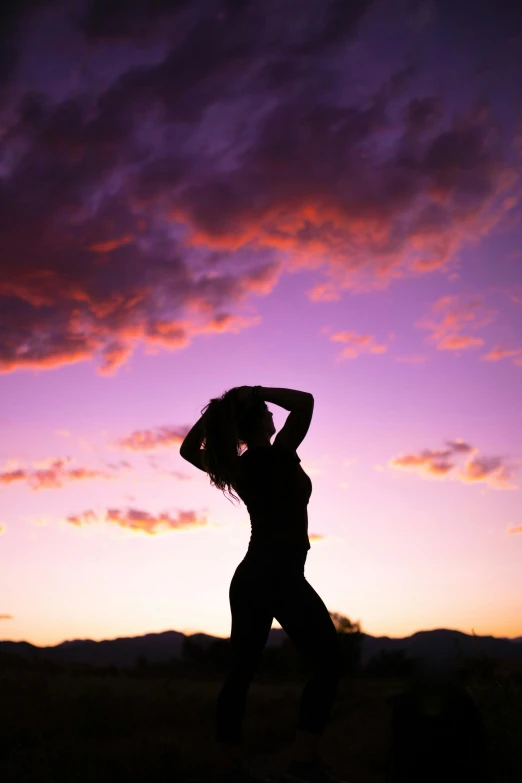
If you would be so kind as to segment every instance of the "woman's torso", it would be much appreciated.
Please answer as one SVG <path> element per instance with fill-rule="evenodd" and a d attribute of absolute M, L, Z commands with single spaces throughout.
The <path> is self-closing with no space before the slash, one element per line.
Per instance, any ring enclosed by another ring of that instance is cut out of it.
<path fill-rule="evenodd" d="M 283 556 L 291 556 L 294 552 L 298 558 L 309 550 L 307 506 L 312 492 L 312 482 L 301 466 L 300 459 L 296 453 L 274 443 L 268 446 L 250 448 L 239 457 L 238 477 L 235 487 L 237 493 L 246 505 L 249 512 L 251 525 L 251 536 L 248 549 L 248 555 L 268 556 L 277 557 L 278 553 Z"/>

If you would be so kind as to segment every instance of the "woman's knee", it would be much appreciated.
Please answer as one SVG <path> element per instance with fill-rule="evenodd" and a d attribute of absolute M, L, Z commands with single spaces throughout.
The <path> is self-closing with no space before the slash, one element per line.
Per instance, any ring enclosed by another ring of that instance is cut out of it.
<path fill-rule="evenodd" d="M 325 675 L 332 679 L 340 679 L 343 675 L 345 668 L 345 661 L 342 649 L 339 644 L 333 644 L 330 646 L 324 646 L 314 658 L 313 663 L 316 670 L 321 672 L 323 676 Z"/>
<path fill-rule="evenodd" d="M 333 649 L 329 665 L 330 665 L 332 672 L 332 676 L 339 679 L 343 676 L 345 669 L 345 657 L 342 650 L 341 646 L 337 644 Z"/>
<path fill-rule="evenodd" d="M 251 682 L 255 676 L 257 669 L 256 663 L 249 661 L 234 661 L 230 666 L 227 675 L 227 680 L 237 683 L 245 683 L 247 684 Z"/>

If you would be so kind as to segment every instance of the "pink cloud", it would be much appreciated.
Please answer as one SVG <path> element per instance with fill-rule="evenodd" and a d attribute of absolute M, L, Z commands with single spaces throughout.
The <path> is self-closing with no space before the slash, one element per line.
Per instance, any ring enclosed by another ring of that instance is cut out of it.
<path fill-rule="evenodd" d="M 403 356 L 396 356 L 394 360 L 405 363 L 418 364 L 422 364 L 426 362 L 428 357 L 424 355 L 407 355 Z"/>
<path fill-rule="evenodd" d="M 48 463 L 48 467 L 30 468 L 21 468 L 0 472 L 0 484 L 8 485 L 17 482 L 25 482 L 35 491 L 43 489 L 54 489 L 63 487 L 67 483 L 74 481 L 98 479 L 98 478 L 109 479 L 115 478 L 115 474 L 104 471 L 82 467 L 66 467 L 71 462 L 70 458 L 60 458 L 43 461 Z M 113 466 L 113 470 L 117 470 L 123 466 Z"/>
<path fill-rule="evenodd" d="M 190 427 L 178 428 L 167 426 L 162 426 L 154 429 L 136 430 L 129 435 L 117 441 L 117 443 L 121 448 L 136 451 L 148 451 L 156 449 L 160 447 L 169 447 L 175 445 L 181 445 Z"/>
<path fill-rule="evenodd" d="M 442 337 L 437 346 L 438 350 L 458 350 L 477 347 L 484 344 L 484 340 L 480 338 L 476 338 L 469 335 L 449 335 Z"/>
<path fill-rule="evenodd" d="M 474 456 L 472 459 L 466 462 L 464 469 L 459 471 L 458 478 L 465 483 L 486 483 L 495 488 L 502 489 L 516 489 L 516 485 L 512 483 L 513 473 L 513 469 L 503 462 L 502 458 L 498 457 L 482 457 Z"/>
<path fill-rule="evenodd" d="M 329 339 L 336 342 L 348 343 L 347 347 L 341 352 L 339 359 L 347 358 L 349 359 L 356 358 L 363 353 L 381 354 L 387 351 L 388 345 L 377 343 L 374 336 L 367 334 L 358 334 L 352 331 L 336 332 Z"/>
<path fill-rule="evenodd" d="M 449 295 L 440 298 L 432 306 L 432 311 L 431 315 L 418 321 L 416 325 L 421 328 L 430 330 L 431 334 L 425 339 L 435 345 L 438 350 L 449 350 L 456 351 L 479 347 L 484 344 L 484 339 L 462 332 L 468 332 L 483 328 L 492 322 L 496 316 L 496 311 L 486 306 L 480 296 L 473 298 L 457 295 Z"/>
<path fill-rule="evenodd" d="M 453 469 L 454 465 L 447 458 L 452 454 L 451 450 L 433 450 L 427 449 L 418 454 L 406 454 L 394 458 L 388 463 L 390 467 L 409 470 L 413 469 L 422 474 L 437 476 L 443 476 L 449 473 Z"/>
<path fill-rule="evenodd" d="M 311 302 L 316 302 L 339 301 L 341 298 L 341 294 L 331 282 L 320 283 L 313 287 L 313 288 L 306 292 Z"/>
<path fill-rule="evenodd" d="M 179 480 L 184 481 L 192 481 L 192 476 L 186 474 L 181 471 L 173 470 L 175 471 L 159 471 L 164 475 L 171 476 Z"/>
<path fill-rule="evenodd" d="M 447 449 L 425 449 L 418 453 L 403 454 L 393 458 L 387 463 L 390 468 L 413 471 L 422 477 L 429 478 L 448 478 L 466 483 L 484 483 L 496 489 L 515 489 L 516 485 L 511 482 L 514 476 L 514 468 L 506 459 L 499 457 L 478 456 L 476 448 L 461 440 L 447 441 Z M 463 468 L 458 466 L 457 460 L 459 455 L 466 455 Z"/>
<path fill-rule="evenodd" d="M 148 535 L 154 535 L 172 530 L 189 530 L 203 527 L 208 524 L 207 520 L 193 511 L 181 511 L 175 517 L 166 512 L 153 514 L 137 509 L 122 510 L 114 508 L 108 509 L 103 517 L 97 516 L 94 511 L 89 510 L 81 514 L 67 517 L 67 522 L 78 527 L 95 523 L 115 524 L 123 528 L 144 533 Z"/>
<path fill-rule="evenodd" d="M 513 359 L 513 364 L 520 366 L 522 366 L 522 348 L 514 349 L 507 349 L 497 345 L 486 354 L 481 357 L 482 360 L 491 361 L 497 361 L 510 358 Z"/>

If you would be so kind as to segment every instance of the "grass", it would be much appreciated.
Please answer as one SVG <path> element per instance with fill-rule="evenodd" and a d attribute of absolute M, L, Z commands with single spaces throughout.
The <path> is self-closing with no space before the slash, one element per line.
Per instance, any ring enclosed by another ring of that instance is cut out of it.
<path fill-rule="evenodd" d="M 489 768 L 496 783 L 510 783 L 522 779 L 522 673 L 505 668 L 488 675 L 475 675 L 470 678 L 468 688 L 479 708 L 484 725 L 487 741 L 486 748 Z"/>
<path fill-rule="evenodd" d="M 190 675 L 153 676 L 149 673 L 115 672 L 103 675 L 85 670 L 5 667 L 0 670 L 0 779 L 4 783 L 112 783 L 171 782 L 184 779 L 185 773 L 207 775 L 211 768 L 211 739 L 215 705 L 223 675 L 201 677 Z M 324 757 L 338 772 L 359 783 L 385 783 L 390 737 L 390 696 L 402 689 L 401 679 L 343 679 L 321 747 Z M 243 728 L 244 756 L 266 768 L 283 771 L 293 740 L 304 678 L 289 682 L 261 675 L 251 684 Z M 521 681 L 518 674 L 496 674 L 493 678 L 474 674 L 468 685 L 484 720 L 493 783 L 519 782 L 522 765 Z"/>

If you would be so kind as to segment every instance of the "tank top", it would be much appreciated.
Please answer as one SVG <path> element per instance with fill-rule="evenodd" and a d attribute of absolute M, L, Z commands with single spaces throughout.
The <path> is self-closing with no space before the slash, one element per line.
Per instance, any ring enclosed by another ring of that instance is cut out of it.
<path fill-rule="evenodd" d="M 274 444 L 249 448 L 239 458 L 239 467 L 236 491 L 247 507 L 250 516 L 251 530 L 248 553 L 253 554 L 304 554 L 310 549 L 307 507 L 312 491 L 312 482 L 301 466 L 297 453 L 275 443 Z"/>

